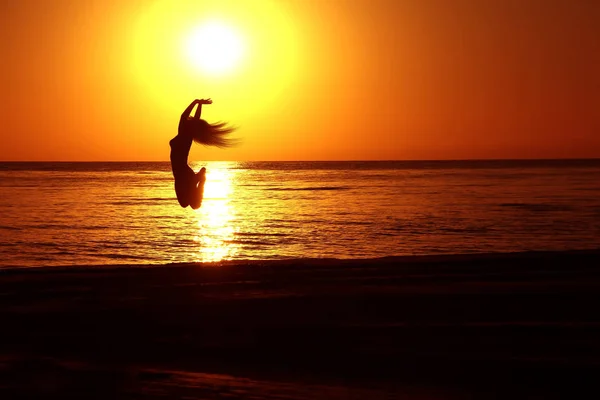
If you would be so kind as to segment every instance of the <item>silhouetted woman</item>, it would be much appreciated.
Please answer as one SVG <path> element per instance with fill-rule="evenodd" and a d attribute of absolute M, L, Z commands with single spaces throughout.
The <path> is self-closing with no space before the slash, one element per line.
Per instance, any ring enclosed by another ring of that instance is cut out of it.
<path fill-rule="evenodd" d="M 170 142 L 171 151 L 170 156 L 172 170 L 175 182 L 175 190 L 179 204 L 183 207 L 190 206 L 194 209 L 198 209 L 202 202 L 206 170 L 203 166 L 197 174 L 188 165 L 188 156 L 193 141 L 207 146 L 230 147 L 235 143 L 226 136 L 235 129 L 222 122 L 211 124 L 200 118 L 203 104 L 212 104 L 212 99 L 196 99 L 184 111 L 179 122 L 178 133 Z M 191 112 L 197 104 L 197 108 L 193 117 L 190 116 Z"/>

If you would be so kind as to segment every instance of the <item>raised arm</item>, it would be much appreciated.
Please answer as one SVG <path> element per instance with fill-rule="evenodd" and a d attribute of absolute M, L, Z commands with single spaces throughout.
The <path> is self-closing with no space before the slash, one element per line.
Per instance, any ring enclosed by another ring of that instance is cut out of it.
<path fill-rule="evenodd" d="M 190 118 L 190 116 L 191 112 L 196 104 L 200 104 L 199 103 L 200 100 L 196 99 L 197 100 L 192 101 L 189 106 L 185 109 L 181 116 L 181 120 L 185 120 Z"/>
<path fill-rule="evenodd" d="M 189 106 L 185 109 L 181 116 L 181 120 L 185 120 L 190 119 L 190 115 L 192 110 L 193 110 L 194 106 L 198 105 L 198 106 L 194 115 L 195 120 L 196 119 L 200 119 L 203 104 L 212 104 L 212 100 L 210 99 L 197 99 L 193 101 L 192 101 Z"/>

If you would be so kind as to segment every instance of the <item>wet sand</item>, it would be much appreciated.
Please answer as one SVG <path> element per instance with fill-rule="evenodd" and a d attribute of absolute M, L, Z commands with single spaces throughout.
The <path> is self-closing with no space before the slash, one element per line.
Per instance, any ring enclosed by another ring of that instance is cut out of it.
<path fill-rule="evenodd" d="M 463 398 L 561 398 L 600 391 L 596 384 L 600 373 L 600 250 L 595 251 L 387 258 L 372 260 L 303 260 L 176 265 L 156 267 L 98 267 L 15 269 L 0 269 L 0 398 L 244 398 L 267 399 L 403 398 L 414 399 Z"/>

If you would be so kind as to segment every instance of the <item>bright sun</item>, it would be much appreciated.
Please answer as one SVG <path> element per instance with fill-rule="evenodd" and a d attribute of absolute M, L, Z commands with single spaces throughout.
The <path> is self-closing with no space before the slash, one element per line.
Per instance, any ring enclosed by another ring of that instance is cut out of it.
<path fill-rule="evenodd" d="M 194 66 L 207 73 L 214 75 L 228 73 L 239 64 L 244 52 L 244 45 L 239 35 L 230 27 L 219 22 L 210 22 L 200 26 L 191 33 L 187 40 L 185 48 L 187 55 Z"/>

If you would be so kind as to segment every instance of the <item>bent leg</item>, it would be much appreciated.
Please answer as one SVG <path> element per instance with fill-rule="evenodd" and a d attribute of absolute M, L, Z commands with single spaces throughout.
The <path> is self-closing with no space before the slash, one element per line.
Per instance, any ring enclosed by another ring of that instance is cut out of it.
<path fill-rule="evenodd" d="M 182 199 L 178 198 L 178 201 L 180 205 L 182 208 L 186 208 L 189 204 L 187 201 Z"/>
<path fill-rule="evenodd" d="M 175 190 L 177 199 L 180 205 L 180 206 L 184 208 L 188 206 L 190 202 L 190 198 L 189 189 L 186 187 L 190 186 L 184 182 L 180 182 L 182 181 L 176 179 L 175 182 Z"/>
<path fill-rule="evenodd" d="M 192 191 L 190 205 L 193 209 L 197 209 L 201 206 L 203 198 L 204 186 L 206 179 L 206 170 L 203 166 L 200 171 L 195 175 L 197 180 L 197 184 L 195 186 L 194 190 Z"/>
<path fill-rule="evenodd" d="M 189 166 L 187 169 L 176 175 L 175 180 L 175 190 L 178 202 L 179 202 L 180 206 L 184 208 L 192 204 L 197 182 L 197 176 Z"/>

